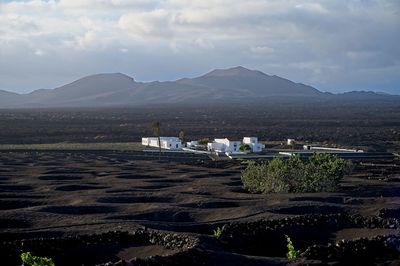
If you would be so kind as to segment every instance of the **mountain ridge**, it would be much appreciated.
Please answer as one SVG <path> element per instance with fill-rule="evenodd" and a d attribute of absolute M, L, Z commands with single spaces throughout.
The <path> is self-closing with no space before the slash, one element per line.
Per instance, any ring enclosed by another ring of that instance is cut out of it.
<path fill-rule="evenodd" d="M 203 103 L 227 104 L 238 103 L 250 104 L 256 102 L 278 99 L 313 99 L 324 100 L 335 99 L 356 100 L 359 96 L 363 101 L 388 99 L 397 96 L 379 94 L 374 92 L 350 92 L 346 94 L 334 94 L 322 92 L 311 86 L 299 83 L 274 75 L 269 75 L 257 70 L 251 70 L 241 66 L 224 69 L 215 69 L 197 77 L 191 78 L 184 78 L 173 81 L 136 82 L 134 78 L 122 73 L 103 73 L 86 76 L 64 85 L 53 89 L 41 89 L 25 94 L 18 94 L 0 90 L 0 108 L 39 107 L 89 107 L 160 104 Z"/>

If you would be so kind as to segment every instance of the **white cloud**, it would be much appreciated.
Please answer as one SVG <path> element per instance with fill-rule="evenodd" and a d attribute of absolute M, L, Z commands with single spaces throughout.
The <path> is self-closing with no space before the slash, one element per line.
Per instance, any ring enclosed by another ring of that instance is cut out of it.
<path fill-rule="evenodd" d="M 369 80 L 380 78 L 400 83 L 394 70 L 400 66 L 400 28 L 400 3 L 396 0 L 339 1 L 295 0 L 192 0 L 65 0 L 55 1 L 33 0 L 29 1 L 16 1 L 0 4 L 0 89 L 11 89 L 24 86 L 23 80 L 17 78 L 22 70 L 29 76 L 41 75 L 44 84 L 58 84 L 57 78 L 61 76 L 71 79 L 89 73 L 115 71 L 127 72 L 140 79 L 171 79 L 185 75 L 199 74 L 212 68 L 243 65 L 259 69 L 268 73 L 280 75 L 317 86 L 327 86 L 327 83 L 357 87 Z M 44 87 L 39 83 L 30 88 Z M 376 69 L 375 75 L 370 74 L 371 69 Z"/>
<path fill-rule="evenodd" d="M 152 38 L 163 37 L 167 38 L 171 37 L 173 33 L 171 29 L 171 14 L 169 11 L 162 9 L 157 9 L 148 12 L 138 13 L 131 13 L 121 16 L 118 22 L 118 24 L 122 30 L 130 34 L 135 37 L 147 37 Z"/>
<path fill-rule="evenodd" d="M 60 7 L 68 9 L 81 9 L 85 11 L 89 9 L 116 9 L 137 8 L 143 8 L 155 5 L 151 1 L 143 0 L 137 0 L 133 1 L 129 0 L 60 0 L 58 4 Z"/>
<path fill-rule="evenodd" d="M 298 9 L 307 11 L 312 12 L 325 14 L 329 13 L 327 9 L 323 7 L 320 3 L 304 3 L 302 4 L 298 4 L 294 7 Z"/>
<path fill-rule="evenodd" d="M 251 52 L 258 54 L 270 54 L 274 52 L 274 49 L 270 47 L 266 46 L 253 46 L 251 47 L 250 48 Z"/>
<path fill-rule="evenodd" d="M 43 50 L 39 49 L 38 49 L 34 51 L 34 54 L 38 56 L 42 56 L 46 54 L 45 53 Z"/>

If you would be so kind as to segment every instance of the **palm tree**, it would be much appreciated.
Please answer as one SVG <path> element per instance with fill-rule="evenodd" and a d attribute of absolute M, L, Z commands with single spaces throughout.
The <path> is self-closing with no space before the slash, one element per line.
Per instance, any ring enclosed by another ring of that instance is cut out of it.
<path fill-rule="evenodd" d="M 152 126 L 153 134 L 157 136 L 158 138 L 159 155 L 159 160 L 161 157 L 161 146 L 160 133 L 160 129 L 161 123 L 158 121 L 154 121 L 156 122 L 153 122 Z"/>
<path fill-rule="evenodd" d="M 182 144 L 184 144 L 185 138 L 185 133 L 182 129 L 179 133 L 179 139 L 180 139 Z"/>

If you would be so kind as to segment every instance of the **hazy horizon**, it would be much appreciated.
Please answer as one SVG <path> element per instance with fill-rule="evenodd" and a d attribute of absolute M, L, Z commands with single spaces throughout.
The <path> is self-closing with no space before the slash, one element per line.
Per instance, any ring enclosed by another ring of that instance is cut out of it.
<path fill-rule="evenodd" d="M 100 73 L 124 73 L 139 81 L 167 81 L 203 75 L 213 69 L 230 68 L 238 65 L 312 86 L 319 90 L 336 93 L 362 90 L 400 94 L 400 26 L 400 2 L 393 0 L 340 1 L 288 0 L 280 1 L 264 0 L 234 1 L 220 0 L 197 1 L 167 0 L 136 1 L 120 0 L 101 1 L 87 0 L 51 0 L 11 1 L 0 2 L 0 89 L 20 93 L 26 93 L 39 89 L 52 89 L 67 84 L 85 76 Z"/>
<path fill-rule="evenodd" d="M 135 82 L 141 82 L 148 83 L 153 82 L 176 81 L 180 79 L 187 78 L 194 78 L 199 77 L 205 74 L 214 70 L 216 69 L 212 69 L 208 71 L 207 72 L 196 75 L 195 75 L 188 77 L 179 77 L 174 79 L 168 80 L 138 80 L 134 77 L 128 74 L 120 72 L 106 73 L 95 73 L 80 77 L 62 84 L 47 88 L 40 88 L 27 91 L 23 91 L 21 92 L 17 91 L 5 90 L 6 91 L 17 93 L 22 95 L 23 94 L 28 94 L 37 90 L 44 89 L 54 89 L 62 87 L 69 84 L 86 77 L 93 76 L 101 74 L 116 74 L 118 73 L 129 76 L 135 80 Z M 313 87 L 322 92 L 336 93 L 342 93 L 356 91 L 371 91 L 381 93 L 387 93 L 393 95 L 400 95 L 400 91 L 390 92 L 381 91 L 370 89 L 372 90 L 362 90 L 364 89 L 356 90 L 343 90 L 341 91 L 323 90 L 319 88 L 313 86 L 309 84 L 304 84 L 304 83 L 300 81 L 296 81 L 290 80 L 296 83 L 307 85 L 309 85 Z M 250 69 L 255 71 L 258 69 Z M 270 75 L 271 74 L 265 73 L 266 74 Z M 233 68 L 235 67 L 230 67 Z M 284 78 L 286 77 L 281 77 Z"/>

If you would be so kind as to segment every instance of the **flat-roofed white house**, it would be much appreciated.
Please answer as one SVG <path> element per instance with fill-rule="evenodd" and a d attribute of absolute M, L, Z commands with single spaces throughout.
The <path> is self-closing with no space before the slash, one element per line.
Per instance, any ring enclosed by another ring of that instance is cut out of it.
<path fill-rule="evenodd" d="M 241 141 L 233 141 L 226 138 L 217 138 L 219 139 L 214 139 L 214 141 L 210 143 L 207 144 L 207 150 L 210 151 L 223 152 L 232 153 L 239 152 L 240 144 L 241 146 Z"/>
<path fill-rule="evenodd" d="M 256 137 L 244 137 L 243 140 L 243 144 L 246 144 L 250 146 L 252 152 L 261 152 L 265 147 L 265 145 L 260 143 L 258 143 L 258 138 Z"/>
<path fill-rule="evenodd" d="M 180 139 L 176 137 L 160 137 L 160 145 L 162 149 L 177 150 L 181 150 L 182 148 L 182 144 Z M 155 147 L 157 148 L 159 147 L 158 142 L 158 138 L 156 137 L 143 137 L 142 140 L 142 145 L 151 147 Z"/>

